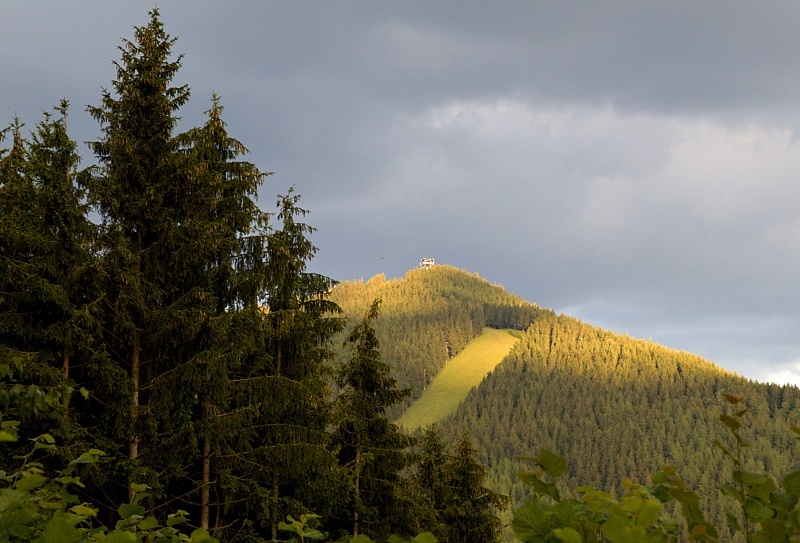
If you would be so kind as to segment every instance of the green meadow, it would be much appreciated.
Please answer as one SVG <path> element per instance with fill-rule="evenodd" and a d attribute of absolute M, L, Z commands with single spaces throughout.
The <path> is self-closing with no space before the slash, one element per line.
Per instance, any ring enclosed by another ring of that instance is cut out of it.
<path fill-rule="evenodd" d="M 436 422 L 453 412 L 466 397 L 470 389 L 478 385 L 486 375 L 500 363 L 519 339 L 511 334 L 509 330 L 501 330 L 489 328 L 483 328 L 481 335 L 472 341 L 455 357 L 448 362 L 423 393 L 406 411 L 398 421 L 399 425 L 410 430 L 427 426 Z"/>

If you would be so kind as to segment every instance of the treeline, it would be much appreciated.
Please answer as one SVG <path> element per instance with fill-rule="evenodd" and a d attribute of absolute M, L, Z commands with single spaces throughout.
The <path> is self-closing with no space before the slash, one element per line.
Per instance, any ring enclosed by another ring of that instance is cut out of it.
<path fill-rule="evenodd" d="M 570 459 L 563 481 L 573 489 L 586 484 L 618 496 L 623 490 L 620 485 L 626 478 L 643 484 L 664 465 L 675 466 L 680 476 L 699 493 L 701 506 L 714 524 L 722 528 L 722 540 L 730 538 L 725 511 L 730 509 L 730 499 L 717 492 L 722 483 L 733 479 L 733 466 L 711 442 L 726 431 L 716 418 L 726 393 L 748 398 L 748 427 L 754 430 L 748 438 L 754 444 L 745 454 L 745 469 L 770 473 L 786 473 L 797 457 L 796 445 L 790 427 L 800 419 L 800 391 L 797 387 L 760 384 L 727 372 L 694 355 L 596 328 L 566 316 L 540 315 L 507 358 L 470 394 L 454 415 L 440 424 L 449 438 L 468 430 L 484 462 L 491 466 L 488 481 L 492 489 L 509 494 L 519 504 L 529 489 L 516 475 L 525 466 L 517 459 L 545 447 Z"/>
<path fill-rule="evenodd" d="M 417 398 L 450 358 L 459 353 L 467 343 L 479 335 L 484 327 L 523 330 L 539 315 L 551 313 L 477 276 L 447 265 L 439 265 L 428 268 L 411 269 L 402 279 L 387 280 L 383 274 L 377 275 L 366 281 L 348 281 L 337 284 L 331 292 L 330 299 L 338 304 L 346 315 L 360 315 L 374 299 L 382 299 L 382 313 L 374 324 L 382 344 L 382 354 L 401 386 L 411 388 L 412 392 L 409 403 Z M 403 412 L 396 409 L 391 414 L 398 416 Z"/>
<path fill-rule="evenodd" d="M 499 525 L 492 512 L 500 497 L 473 503 L 472 496 L 495 496 L 482 488 L 483 472 L 467 437 L 453 450 L 429 435 L 439 453 L 433 461 L 389 420 L 385 410 L 407 397 L 382 358 L 373 324 L 379 317 L 378 304 L 367 303 L 358 313 L 355 327 L 345 332 L 340 308 L 327 297 L 335 281 L 306 269 L 315 252 L 297 195 L 291 190 L 278 198 L 274 212 L 262 211 L 255 199 L 267 173 L 243 159 L 247 149 L 227 132 L 220 98 L 213 96 L 203 124 L 178 134 L 178 110 L 189 101 L 189 87 L 172 85 L 181 61 L 171 53 L 176 40 L 167 34 L 155 9 L 146 26 L 135 28 L 133 40 L 124 40 L 113 84 L 88 111 L 100 124 L 101 138 L 89 144 L 97 166 L 80 169 L 78 151 L 67 130 L 68 104 L 64 101 L 26 136 L 18 119 L 2 135 L 10 145 L 0 149 L 0 405 L 0 476 L 6 501 L 1 524 L 14 537 L 28 541 L 58 531 L 71 511 L 71 527 L 110 526 L 133 515 L 151 530 L 176 514 L 223 541 L 285 540 L 283 520 L 314 512 L 320 529 L 345 540 L 363 533 L 384 540 L 390 533 L 411 534 L 430 530 L 444 541 L 464 541 L 466 530 L 485 535 L 472 541 L 495 541 Z M 66 465 L 73 471 L 59 483 L 71 486 L 33 514 L 31 492 Z M 471 335 L 459 328 L 445 338 L 459 350 Z M 469 310 L 455 319 L 477 327 L 485 316 Z M 344 358 L 334 364 L 331 342 L 347 342 Z M 420 462 L 439 476 L 433 483 L 421 477 Z M 458 525 L 449 521 L 458 510 Z"/>

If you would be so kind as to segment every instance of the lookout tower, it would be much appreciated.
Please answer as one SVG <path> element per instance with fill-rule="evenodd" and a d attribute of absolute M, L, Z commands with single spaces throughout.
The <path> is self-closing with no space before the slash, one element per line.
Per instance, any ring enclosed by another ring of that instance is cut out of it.
<path fill-rule="evenodd" d="M 432 258 L 421 258 L 419 266 L 422 268 L 429 268 L 433 266 L 434 266 L 434 259 Z"/>

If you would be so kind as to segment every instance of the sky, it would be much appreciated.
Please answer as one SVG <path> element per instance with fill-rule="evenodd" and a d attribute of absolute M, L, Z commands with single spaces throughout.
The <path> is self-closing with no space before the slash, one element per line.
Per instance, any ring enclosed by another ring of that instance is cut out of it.
<path fill-rule="evenodd" d="M 319 251 L 310 269 L 340 280 L 402 277 L 424 257 L 473 272 L 530 301 L 595 325 L 697 354 L 729 370 L 759 381 L 800 384 L 800 15 L 798 1 L 503 1 L 246 1 L 176 0 L 157 3 L 166 31 L 178 39 L 173 50 L 184 57 L 174 84 L 189 84 L 193 98 L 180 112 L 182 128 L 201 125 L 213 92 L 221 95 L 230 134 L 249 147 L 248 159 L 271 173 L 259 195 L 266 211 L 292 186 L 302 197 Z M 0 22 L 0 126 L 18 116 L 31 129 L 62 97 L 71 101 L 70 132 L 78 142 L 98 140 L 100 131 L 84 107 L 99 104 L 103 88 L 111 89 L 122 40 L 133 38 L 133 27 L 147 24 L 153 1 L 3 1 Z M 93 161 L 86 145 L 80 144 L 85 166 Z"/>

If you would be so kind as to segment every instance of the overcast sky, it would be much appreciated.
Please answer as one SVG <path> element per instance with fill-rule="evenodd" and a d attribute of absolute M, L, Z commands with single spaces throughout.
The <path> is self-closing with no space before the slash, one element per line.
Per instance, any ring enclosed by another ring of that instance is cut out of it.
<path fill-rule="evenodd" d="M 176 83 L 192 87 L 192 102 L 181 111 L 186 127 L 202 124 L 212 91 L 221 94 L 230 133 L 251 149 L 249 159 L 273 174 L 261 191 L 261 206 L 271 209 L 276 196 L 294 185 L 310 215 L 319 252 L 312 269 L 340 280 L 403 275 L 424 256 L 479 274 L 528 300 L 603 327 L 692 352 L 752 379 L 800 383 L 800 3 L 793 1 L 497 1 L 192 1 L 161 1 L 159 8 L 168 32 L 179 38 L 174 51 L 185 56 Z M 77 141 L 96 140 L 99 128 L 84 111 L 86 105 L 99 105 L 102 88 L 110 88 L 122 38 L 132 38 L 133 25 L 146 25 L 152 1 L 4 1 L 0 21 L 0 124 L 8 124 L 16 113 L 31 128 L 63 97 L 71 102 L 70 130 Z M 92 158 L 81 144 L 86 164 Z"/>

